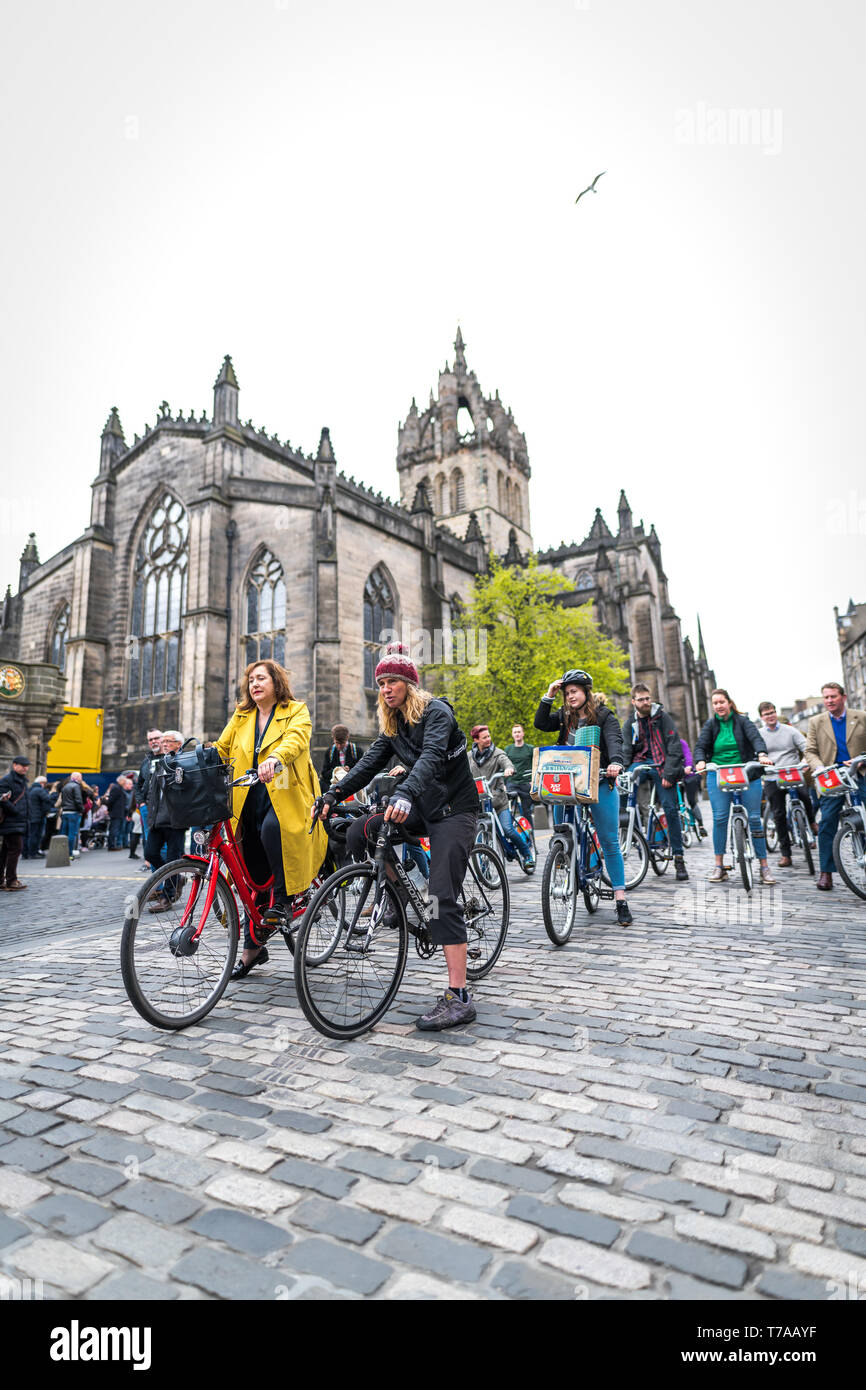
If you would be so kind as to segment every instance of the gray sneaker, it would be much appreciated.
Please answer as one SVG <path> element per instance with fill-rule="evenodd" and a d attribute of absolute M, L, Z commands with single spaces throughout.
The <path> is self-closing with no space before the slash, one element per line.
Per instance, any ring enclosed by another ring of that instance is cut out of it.
<path fill-rule="evenodd" d="M 424 1031 L 439 1031 L 447 1028 L 472 1022 L 476 1017 L 476 1010 L 471 995 L 466 1003 L 462 1002 L 456 994 L 449 987 L 437 1001 L 431 1010 L 416 1020 L 417 1028 Z"/>

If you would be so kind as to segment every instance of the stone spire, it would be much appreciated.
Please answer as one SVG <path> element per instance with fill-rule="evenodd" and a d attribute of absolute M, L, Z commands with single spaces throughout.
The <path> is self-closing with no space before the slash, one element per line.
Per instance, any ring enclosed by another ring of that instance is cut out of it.
<path fill-rule="evenodd" d="M 484 541 L 484 536 L 478 521 L 475 511 L 471 511 L 469 521 L 465 537 L 465 542 Z"/>
<path fill-rule="evenodd" d="M 126 450 L 124 433 L 116 406 L 112 406 L 101 436 L 100 473 L 106 473 L 110 471 L 112 465 Z"/>
<path fill-rule="evenodd" d="M 428 489 L 424 480 L 422 480 L 417 484 L 415 495 L 411 509 L 412 514 L 417 514 L 426 513 L 433 514 L 433 508 Z"/>
<path fill-rule="evenodd" d="M 455 353 L 455 370 L 458 372 L 466 372 L 465 345 L 460 326 L 458 325 L 456 338 L 454 343 Z"/>
<path fill-rule="evenodd" d="M 33 571 L 39 567 L 40 561 L 34 532 L 31 532 L 20 558 L 19 579 L 19 593 L 24 590 Z"/>
<path fill-rule="evenodd" d="M 316 457 L 316 461 L 320 462 L 337 463 L 334 455 L 330 438 L 329 427 L 323 427 L 321 431 L 319 443 Z"/>
<path fill-rule="evenodd" d="M 697 619 L 698 647 L 698 659 L 707 662 L 707 657 L 701 627 L 700 617 L 698 614 Z"/>
<path fill-rule="evenodd" d="M 632 512 L 624 490 L 621 490 L 618 506 L 619 530 L 619 536 L 624 537 L 631 536 L 633 529 L 633 521 Z"/>
<path fill-rule="evenodd" d="M 584 544 L 591 542 L 611 542 L 615 539 L 600 510 L 597 506 L 593 523 L 589 533 Z"/>
<path fill-rule="evenodd" d="M 226 355 L 214 386 L 213 428 L 217 429 L 223 426 L 238 427 L 238 407 L 239 387 L 231 357 Z"/>
<path fill-rule="evenodd" d="M 518 566 L 522 564 L 523 560 L 517 541 L 516 529 L 513 526 L 509 531 L 509 542 L 507 550 L 504 556 L 504 563 L 509 566 Z"/>

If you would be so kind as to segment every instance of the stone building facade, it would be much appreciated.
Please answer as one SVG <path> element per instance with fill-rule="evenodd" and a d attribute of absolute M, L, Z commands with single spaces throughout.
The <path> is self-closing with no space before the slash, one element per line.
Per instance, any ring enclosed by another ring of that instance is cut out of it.
<path fill-rule="evenodd" d="M 842 615 L 836 607 L 834 611 L 843 672 L 843 682 L 851 709 L 866 709 L 866 603 L 856 604 L 850 598 L 847 610 Z"/>
<path fill-rule="evenodd" d="M 295 693 L 310 705 L 316 749 L 327 745 L 331 723 L 342 719 L 361 740 L 375 731 L 373 669 L 383 631 L 442 633 L 493 549 L 518 564 L 531 548 L 526 441 L 497 395 L 485 397 L 465 360 L 465 346 L 458 329 L 454 366 L 439 374 L 439 394 L 421 416 L 414 403 L 399 433 L 397 463 L 401 500 L 397 505 L 339 471 L 327 427 L 313 456 L 239 417 L 239 384 L 227 356 L 214 385 L 212 415 L 174 414 L 164 401 L 155 422 L 128 444 L 115 407 L 103 430 L 88 529 L 42 563 L 32 535 L 22 558 L 18 594 L 7 593 L 0 615 L 0 661 L 16 663 L 41 704 L 24 695 L 0 701 L 0 740 L 23 743 L 38 768 L 64 705 L 104 708 L 103 768 L 110 771 L 139 760 L 149 726 L 176 727 L 188 735 L 213 738 L 225 724 L 246 662 L 271 654 L 291 669 Z M 598 515 L 586 542 L 538 557 L 564 573 L 592 573 L 566 601 L 595 598 L 604 628 L 634 652 L 633 671 L 647 677 L 693 733 L 708 672 L 702 646 L 695 658 L 669 604 L 658 539 L 622 522 L 615 539 Z"/>

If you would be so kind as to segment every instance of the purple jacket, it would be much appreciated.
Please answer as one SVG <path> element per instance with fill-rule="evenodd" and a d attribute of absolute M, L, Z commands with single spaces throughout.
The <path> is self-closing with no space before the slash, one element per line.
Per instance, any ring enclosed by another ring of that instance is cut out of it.
<path fill-rule="evenodd" d="M 695 760 L 691 750 L 686 740 L 681 737 L 680 742 L 682 747 L 685 767 L 686 771 L 686 775 L 688 778 L 698 775 L 694 771 Z"/>

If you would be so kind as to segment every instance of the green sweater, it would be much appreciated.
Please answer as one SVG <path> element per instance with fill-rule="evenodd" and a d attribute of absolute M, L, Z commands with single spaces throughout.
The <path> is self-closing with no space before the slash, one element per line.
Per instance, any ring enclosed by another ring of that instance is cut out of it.
<path fill-rule="evenodd" d="M 730 715 L 724 720 L 718 719 L 719 727 L 712 755 L 712 761 L 723 766 L 742 764 L 743 759 L 735 737 L 732 719 Z"/>
<path fill-rule="evenodd" d="M 512 780 L 528 788 L 530 783 L 534 746 L 525 742 L 519 747 L 515 744 L 508 745 L 504 751 L 515 769 L 515 776 Z"/>

